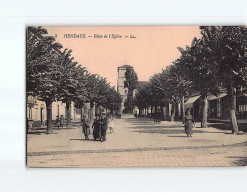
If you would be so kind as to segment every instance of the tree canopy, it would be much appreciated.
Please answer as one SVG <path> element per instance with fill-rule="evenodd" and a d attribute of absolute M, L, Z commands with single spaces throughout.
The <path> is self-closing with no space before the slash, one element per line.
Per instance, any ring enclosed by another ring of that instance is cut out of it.
<path fill-rule="evenodd" d="M 200 26 L 202 36 L 200 39 L 196 38 L 192 40 L 191 45 L 184 48 L 177 48 L 181 53 L 180 57 L 174 61 L 171 65 L 166 67 L 162 72 L 154 75 L 150 78 L 150 84 L 138 92 L 136 96 L 135 103 L 138 107 L 146 106 L 161 105 L 165 102 L 175 104 L 180 101 L 186 96 L 188 96 L 192 93 L 199 92 L 204 102 L 203 106 L 202 127 L 206 127 L 207 119 L 207 97 L 209 93 L 211 93 L 217 96 L 223 91 L 227 91 L 228 103 L 228 107 L 230 112 L 232 123 L 234 133 L 238 133 L 238 129 L 237 124 L 234 107 L 234 98 L 237 94 L 241 94 L 246 90 L 247 86 L 247 26 Z M 152 97 L 151 99 L 142 97 L 143 93 L 148 97 Z M 145 94 L 148 90 L 149 94 Z"/>
<path fill-rule="evenodd" d="M 70 118 L 71 112 L 70 108 L 72 100 L 77 108 L 82 108 L 87 103 L 91 104 L 95 103 L 104 107 L 114 110 L 118 109 L 121 102 L 121 98 L 114 88 L 110 86 L 106 79 L 98 75 L 88 73 L 85 67 L 83 67 L 76 62 L 72 56 L 72 50 L 68 49 L 61 51 L 62 45 L 56 42 L 55 43 L 55 38 L 47 35 L 48 33 L 46 29 L 41 27 L 28 27 L 27 30 L 27 95 L 31 95 L 42 101 L 46 101 L 47 115 L 47 133 L 52 133 L 52 102 L 61 100 L 62 102 L 66 103 L 67 123 L 69 126 L 71 121 Z"/>

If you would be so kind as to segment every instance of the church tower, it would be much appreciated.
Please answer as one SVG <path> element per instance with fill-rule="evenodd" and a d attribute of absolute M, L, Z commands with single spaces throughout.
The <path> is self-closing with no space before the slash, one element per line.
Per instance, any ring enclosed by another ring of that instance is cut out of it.
<path fill-rule="evenodd" d="M 117 92 L 121 95 L 122 99 L 121 107 L 120 110 L 120 114 L 122 114 L 124 109 L 124 103 L 127 98 L 128 90 L 128 88 L 124 88 L 124 82 L 126 81 L 125 74 L 126 70 L 128 66 L 129 65 L 122 65 L 124 66 L 119 66 L 118 69 L 118 73 L 117 88 Z"/>

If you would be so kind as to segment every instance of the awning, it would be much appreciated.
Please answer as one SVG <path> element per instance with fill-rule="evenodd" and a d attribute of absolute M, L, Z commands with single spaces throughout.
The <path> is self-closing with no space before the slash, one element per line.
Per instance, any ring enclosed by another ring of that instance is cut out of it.
<path fill-rule="evenodd" d="M 214 96 L 214 95 L 207 96 L 207 98 L 209 101 L 219 99 L 224 97 L 228 94 L 226 93 L 222 93 L 218 96 Z"/>
<path fill-rule="evenodd" d="M 199 96 L 195 96 L 188 99 L 185 103 L 185 105 L 193 104 L 200 96 L 199 94 Z"/>

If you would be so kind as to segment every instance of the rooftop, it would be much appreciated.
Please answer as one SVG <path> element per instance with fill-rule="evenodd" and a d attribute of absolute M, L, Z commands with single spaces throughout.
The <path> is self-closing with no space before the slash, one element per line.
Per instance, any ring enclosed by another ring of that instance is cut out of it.
<path fill-rule="evenodd" d="M 123 65 L 118 67 L 119 68 L 126 68 L 130 66 L 132 69 L 133 67 L 129 65 Z"/>

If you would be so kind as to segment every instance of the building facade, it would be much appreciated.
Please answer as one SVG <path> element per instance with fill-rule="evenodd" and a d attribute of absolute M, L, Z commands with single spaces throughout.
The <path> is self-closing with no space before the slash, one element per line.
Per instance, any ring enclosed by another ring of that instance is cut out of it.
<path fill-rule="evenodd" d="M 228 103 L 228 97 L 226 93 L 222 93 L 217 96 L 213 95 L 209 95 L 207 96 L 208 102 L 208 118 L 217 119 L 215 118 L 222 119 L 230 119 L 230 115 Z M 203 105 L 203 101 L 200 95 L 195 96 L 191 97 L 185 102 L 185 107 L 187 110 L 190 109 L 195 118 L 201 118 Z M 236 113 L 237 119 L 246 119 L 247 117 L 247 96 L 245 95 L 239 95 L 241 96 L 236 96 L 235 105 L 234 105 Z"/>
<path fill-rule="evenodd" d="M 32 96 L 28 96 L 27 99 L 27 119 L 32 122 L 32 127 L 45 125 L 47 118 L 46 110 L 46 106 L 45 102 L 39 100 Z M 56 101 L 52 103 L 52 120 L 55 121 L 57 117 L 63 115 L 64 119 L 66 119 L 66 104 L 61 102 L 62 101 Z M 81 109 L 78 109 L 74 107 L 74 103 L 72 101 L 71 106 L 71 117 L 72 121 L 79 121 L 81 117 Z"/>

